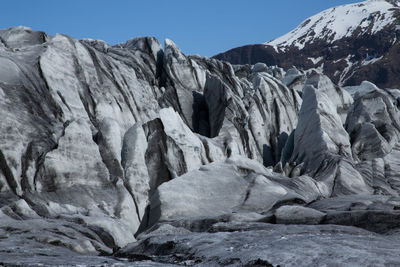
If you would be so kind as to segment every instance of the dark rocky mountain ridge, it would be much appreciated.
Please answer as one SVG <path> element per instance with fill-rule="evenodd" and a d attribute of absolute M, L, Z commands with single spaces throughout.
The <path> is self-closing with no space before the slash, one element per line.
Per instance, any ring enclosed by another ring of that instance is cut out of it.
<path fill-rule="evenodd" d="M 314 69 L 319 69 L 335 83 L 344 86 L 359 85 L 362 81 L 367 80 L 383 88 L 400 88 L 399 46 L 400 34 L 400 10 L 398 1 L 391 1 L 379 0 L 377 1 L 366 1 L 356 4 L 352 4 L 330 9 L 315 15 L 317 24 L 309 23 L 310 19 L 305 20 L 300 26 L 288 34 L 270 42 L 264 44 L 248 45 L 232 49 L 226 52 L 214 56 L 214 58 L 227 61 L 233 64 L 255 64 L 259 62 L 265 63 L 270 66 L 275 65 L 282 67 L 287 70 L 294 66 L 303 70 Z M 349 22 L 347 30 L 349 34 L 340 34 L 341 26 L 331 22 L 343 20 L 343 16 L 336 15 L 340 10 Z M 383 2 L 383 6 L 378 6 L 378 11 L 374 8 L 374 4 Z M 357 19 L 360 13 L 365 13 L 358 22 Z M 382 22 L 384 26 L 377 31 L 374 27 L 379 27 Z M 335 37 L 335 31 L 339 31 L 339 38 Z M 323 24 L 320 31 L 314 29 Z M 291 40 L 285 42 L 285 38 Z"/>

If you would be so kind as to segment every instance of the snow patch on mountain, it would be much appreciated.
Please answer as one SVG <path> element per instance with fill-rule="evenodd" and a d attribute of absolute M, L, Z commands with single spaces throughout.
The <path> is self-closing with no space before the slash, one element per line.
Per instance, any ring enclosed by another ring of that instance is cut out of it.
<path fill-rule="evenodd" d="M 342 38 L 351 36 L 355 33 L 359 35 L 370 34 L 374 34 L 382 30 L 387 26 L 391 24 L 395 21 L 394 13 L 395 9 L 398 9 L 399 3 L 397 2 L 390 3 L 389 1 L 381 0 L 369 0 L 359 3 L 344 5 L 328 9 L 307 19 L 296 28 L 290 32 L 274 40 L 264 43 L 272 46 L 277 50 L 279 49 L 284 51 L 286 47 L 295 46 L 299 49 L 303 49 L 307 43 L 311 43 L 317 40 L 325 40 L 330 44 Z"/>
<path fill-rule="evenodd" d="M 341 76 L 340 74 L 340 78 L 339 85 L 341 85 L 341 87 L 344 83 L 346 75 L 348 74 L 352 67 L 353 66 L 353 62 L 350 59 L 354 56 L 352 55 L 348 55 L 346 59 L 345 57 L 346 65 L 346 66 L 344 70 L 343 69 Z"/>
<path fill-rule="evenodd" d="M 310 57 L 307 58 L 312 61 L 314 65 L 321 61 L 322 59 L 323 61 L 323 57 L 314 58 Z"/>
<path fill-rule="evenodd" d="M 363 66 L 373 64 L 378 61 L 382 59 L 384 57 L 382 56 L 379 57 L 371 58 L 366 59 L 361 62 L 361 66 L 362 64 Z"/>

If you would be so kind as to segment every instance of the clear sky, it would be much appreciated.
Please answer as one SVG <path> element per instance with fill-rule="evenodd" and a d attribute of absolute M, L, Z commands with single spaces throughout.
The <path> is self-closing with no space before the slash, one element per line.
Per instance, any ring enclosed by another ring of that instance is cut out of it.
<path fill-rule="evenodd" d="M 137 36 L 154 36 L 162 42 L 166 38 L 171 38 L 186 54 L 198 54 L 204 56 L 211 56 L 238 46 L 256 43 L 262 43 L 278 37 L 286 33 L 298 25 L 308 17 L 330 7 L 350 3 L 361 2 L 352 0 L 139 0 L 5 0 L 1 0 L 0 28 L 22 25 L 46 32 L 52 35 L 56 33 L 63 33 L 79 39 L 85 38 L 100 39 L 112 44 L 120 43 Z"/>

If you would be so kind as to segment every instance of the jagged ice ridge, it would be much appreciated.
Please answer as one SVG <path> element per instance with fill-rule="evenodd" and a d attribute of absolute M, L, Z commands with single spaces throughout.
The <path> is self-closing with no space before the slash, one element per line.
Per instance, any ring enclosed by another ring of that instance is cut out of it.
<path fill-rule="evenodd" d="M 30 264 L 126 264 L 116 258 L 101 257 L 107 255 L 139 261 L 131 264 L 163 264 L 248 265 L 265 264 L 298 265 L 323 264 L 380 265 L 400 263 L 399 250 L 400 168 L 399 121 L 400 90 L 379 88 L 368 82 L 349 88 L 338 87 L 324 74 L 269 67 L 264 64 L 234 65 L 214 59 L 184 55 L 171 40 L 166 40 L 164 47 L 154 38 L 137 38 L 115 46 L 89 39 L 79 41 L 62 34 L 52 36 L 23 27 L 0 30 L 0 234 L 0 258 L 3 263 Z"/>

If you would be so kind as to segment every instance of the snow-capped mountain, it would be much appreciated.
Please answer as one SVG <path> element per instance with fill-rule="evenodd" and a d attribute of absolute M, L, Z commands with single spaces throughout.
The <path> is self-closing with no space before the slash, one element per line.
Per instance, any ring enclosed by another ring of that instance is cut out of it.
<path fill-rule="evenodd" d="M 386 0 L 368 0 L 359 3 L 344 5 L 328 9 L 305 20 L 298 27 L 286 34 L 274 40 L 258 45 L 252 45 L 236 48 L 216 56 L 214 58 L 225 60 L 235 64 L 242 64 L 262 62 L 272 65 L 278 65 L 287 69 L 293 66 L 306 70 L 313 69 L 324 73 L 337 83 L 341 85 L 356 85 L 366 79 L 383 87 L 400 87 L 400 67 L 398 63 L 400 56 L 400 47 L 398 42 L 400 35 L 400 1 Z"/>
<path fill-rule="evenodd" d="M 367 0 L 365 2 L 340 6 L 328 9 L 307 19 L 296 28 L 290 32 L 280 37 L 264 44 L 273 46 L 284 51 L 290 47 L 294 46 L 301 50 L 308 44 L 321 40 L 330 44 L 347 37 L 356 37 L 366 35 L 373 35 L 392 25 L 396 21 L 395 10 L 394 6 L 398 6 L 400 2 L 395 4 L 384 0 Z"/>

